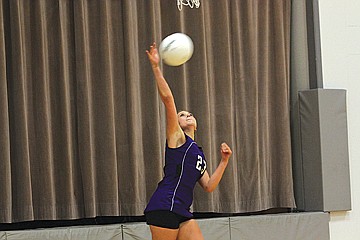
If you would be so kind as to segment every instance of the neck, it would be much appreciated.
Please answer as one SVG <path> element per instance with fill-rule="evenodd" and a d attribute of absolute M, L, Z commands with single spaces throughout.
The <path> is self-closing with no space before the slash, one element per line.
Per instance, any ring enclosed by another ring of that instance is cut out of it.
<path fill-rule="evenodd" d="M 186 135 L 187 135 L 194 140 L 195 135 L 195 131 L 193 130 L 189 130 L 191 129 L 187 130 L 184 131 Z"/>

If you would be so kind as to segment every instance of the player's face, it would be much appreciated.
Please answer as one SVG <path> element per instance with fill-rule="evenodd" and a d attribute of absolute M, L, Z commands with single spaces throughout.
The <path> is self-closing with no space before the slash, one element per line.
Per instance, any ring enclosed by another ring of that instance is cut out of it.
<path fill-rule="evenodd" d="M 195 131 L 197 127 L 197 123 L 195 118 L 192 113 L 191 113 L 187 111 L 180 111 L 178 114 L 178 118 L 180 126 L 183 130 L 189 127 L 194 127 L 194 129 Z"/>

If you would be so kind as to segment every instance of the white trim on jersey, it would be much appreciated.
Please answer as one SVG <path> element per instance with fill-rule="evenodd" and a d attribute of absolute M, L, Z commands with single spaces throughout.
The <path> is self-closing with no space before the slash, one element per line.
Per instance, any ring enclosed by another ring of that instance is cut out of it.
<path fill-rule="evenodd" d="M 177 185 L 176 185 L 172 199 L 172 203 L 171 206 L 170 211 L 173 211 L 174 203 L 175 196 L 181 180 L 183 174 L 184 164 L 187 153 L 190 148 L 195 142 L 191 142 L 191 144 L 189 146 L 186 150 L 182 160 L 182 165 L 181 172 Z"/>

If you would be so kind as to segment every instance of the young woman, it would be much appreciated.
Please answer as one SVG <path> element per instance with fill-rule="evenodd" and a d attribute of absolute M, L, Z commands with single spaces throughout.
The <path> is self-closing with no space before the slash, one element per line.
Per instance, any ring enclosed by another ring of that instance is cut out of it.
<path fill-rule="evenodd" d="M 159 67 L 160 59 L 155 42 L 146 52 L 150 61 L 160 97 L 165 106 L 166 112 L 166 140 L 164 176 L 150 200 L 145 210 L 146 221 L 150 228 L 153 240 L 180 240 L 184 239 L 189 240 L 193 239 L 199 240 L 204 239 L 197 223 L 194 219 L 190 209 L 193 199 L 193 190 L 197 181 L 206 192 L 211 192 L 216 188 L 220 181 L 226 168 L 232 152 L 230 148 L 226 143 L 222 143 L 220 147 L 221 156 L 222 156 L 220 163 L 211 178 L 206 169 L 206 161 L 203 153 L 194 140 L 197 123 L 193 114 L 187 111 L 177 111 L 173 95 Z"/>

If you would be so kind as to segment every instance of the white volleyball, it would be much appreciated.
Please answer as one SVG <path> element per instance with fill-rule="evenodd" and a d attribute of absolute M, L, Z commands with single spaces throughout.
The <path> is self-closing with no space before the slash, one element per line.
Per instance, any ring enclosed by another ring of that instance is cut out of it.
<path fill-rule="evenodd" d="M 179 66 L 185 63 L 186 62 L 192 57 L 194 48 L 192 39 L 187 35 L 183 33 L 174 33 L 164 38 L 160 44 L 159 49 L 159 53 L 162 60 L 165 64 L 172 66 Z"/>

